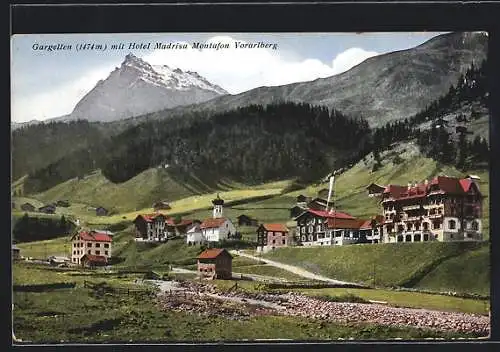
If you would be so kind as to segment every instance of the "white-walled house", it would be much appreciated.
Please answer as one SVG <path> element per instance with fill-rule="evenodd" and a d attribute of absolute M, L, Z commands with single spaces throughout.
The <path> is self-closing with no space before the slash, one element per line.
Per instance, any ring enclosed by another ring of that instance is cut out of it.
<path fill-rule="evenodd" d="M 200 245 L 206 243 L 206 239 L 204 237 L 199 223 L 195 223 L 189 228 L 188 229 L 186 233 L 186 243 L 189 245 Z"/>
<path fill-rule="evenodd" d="M 85 255 L 88 258 L 94 259 L 100 263 L 106 264 L 112 255 L 112 237 L 106 234 L 93 231 L 87 232 L 85 230 L 74 235 L 72 239 L 71 258 L 71 263 L 73 264 L 82 265 L 82 259 Z"/>
<path fill-rule="evenodd" d="M 217 242 L 228 239 L 232 235 L 236 234 L 236 229 L 230 219 L 224 218 L 209 218 L 204 220 L 200 226 L 201 233 L 203 238 L 208 242 Z"/>

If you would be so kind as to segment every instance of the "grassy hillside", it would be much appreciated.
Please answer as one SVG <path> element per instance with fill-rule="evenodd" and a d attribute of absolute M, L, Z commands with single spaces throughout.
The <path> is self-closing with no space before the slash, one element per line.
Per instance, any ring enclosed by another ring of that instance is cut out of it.
<path fill-rule="evenodd" d="M 456 257 L 447 260 L 442 263 L 416 283 L 415 287 L 440 291 L 451 290 L 457 292 L 474 292 L 483 295 L 490 295 L 490 279 L 491 275 L 490 268 L 490 250 L 489 246 L 484 246 L 479 249 L 464 253 Z"/>
<path fill-rule="evenodd" d="M 418 282 L 418 287 L 431 289 L 440 288 L 452 289 L 447 283 L 457 280 L 464 283 L 463 285 L 467 292 L 483 293 L 488 290 L 489 282 L 483 279 L 476 283 L 467 284 L 463 276 L 471 275 L 475 272 L 482 271 L 489 272 L 485 263 L 488 257 L 487 244 L 481 243 L 436 243 L 429 242 L 425 243 L 402 243 L 371 245 L 359 245 L 336 247 L 301 248 L 301 247 L 279 249 L 271 253 L 266 253 L 264 257 L 285 263 L 298 266 L 313 272 L 337 279 L 381 286 L 399 286 L 414 287 Z M 479 257 L 477 260 L 454 266 L 446 262 L 445 270 L 437 270 L 447 258 L 457 258 L 465 253 L 469 254 L 477 252 Z M 441 276 L 446 278 L 441 288 L 437 283 Z M 482 251 L 468 252 L 474 249 L 481 249 Z M 433 275 L 426 278 L 429 273 Z M 432 273 L 436 268 L 437 273 Z"/>

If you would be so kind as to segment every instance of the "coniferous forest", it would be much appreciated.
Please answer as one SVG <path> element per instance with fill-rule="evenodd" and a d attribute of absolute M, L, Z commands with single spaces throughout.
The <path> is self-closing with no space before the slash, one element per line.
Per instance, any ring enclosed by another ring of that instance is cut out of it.
<path fill-rule="evenodd" d="M 85 121 L 42 124 L 15 131 L 13 135 L 13 178 L 29 174 L 23 186 L 26 193 L 42 191 L 74 177 L 81 177 L 97 168 L 112 182 L 123 182 L 152 167 L 169 167 L 172 172 L 192 175 L 202 180 L 227 178 L 251 184 L 294 177 L 306 182 L 316 181 L 337 167 L 341 167 L 359 160 L 372 151 L 379 166 L 380 152 L 390 147 L 393 143 L 414 140 L 425 155 L 445 164 L 450 164 L 464 170 L 470 167 L 487 166 L 489 150 L 487 140 L 478 135 L 472 138 L 467 128 L 469 123 L 480 118 L 477 107 L 486 107 L 488 99 L 487 60 L 477 67 L 472 65 L 446 93 L 415 116 L 371 130 L 365 120 L 347 116 L 336 110 L 304 103 L 282 102 L 265 106 L 251 105 L 220 113 L 192 111 L 181 116 L 147 121 L 127 128 L 114 128 L 104 124 L 95 125 Z M 471 108 L 468 114 L 456 113 L 454 124 L 458 127 L 452 130 L 442 118 L 445 114 L 463 111 L 464 106 Z M 37 148 L 30 148 L 41 139 L 43 143 Z"/>

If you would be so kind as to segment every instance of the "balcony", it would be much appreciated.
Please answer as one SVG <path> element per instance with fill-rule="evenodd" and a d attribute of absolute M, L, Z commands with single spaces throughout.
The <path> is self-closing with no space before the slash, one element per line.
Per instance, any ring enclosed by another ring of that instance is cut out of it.
<path fill-rule="evenodd" d="M 401 208 L 405 211 L 413 210 L 417 210 L 421 208 L 421 206 L 419 205 L 411 205 L 409 206 L 404 206 Z"/>
<path fill-rule="evenodd" d="M 408 216 L 407 219 L 409 221 L 419 221 L 421 218 L 421 216 Z"/>
<path fill-rule="evenodd" d="M 431 214 L 427 216 L 429 217 L 427 218 L 432 219 L 440 218 L 444 215 L 442 214 Z"/>

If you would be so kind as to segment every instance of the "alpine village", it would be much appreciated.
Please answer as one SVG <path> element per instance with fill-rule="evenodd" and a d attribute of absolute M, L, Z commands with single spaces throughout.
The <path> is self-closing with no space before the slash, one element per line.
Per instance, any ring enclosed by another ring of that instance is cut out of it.
<path fill-rule="evenodd" d="M 489 113 L 486 80 L 488 35 L 482 31 L 441 34 L 416 47 L 370 58 L 339 75 L 313 81 L 253 89 L 234 96 L 194 72 L 151 64 L 130 53 L 108 78 L 96 84 L 64 119 L 12 125 L 12 340 L 14 344 L 115 343 L 306 340 L 487 339 L 490 331 L 489 210 Z M 177 98 L 165 98 L 167 82 L 170 95 L 173 84 L 192 84 L 191 91 L 178 86 Z M 160 96 L 158 105 L 144 102 Z"/>

